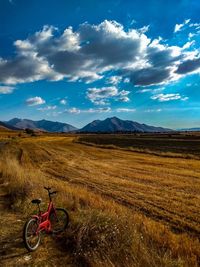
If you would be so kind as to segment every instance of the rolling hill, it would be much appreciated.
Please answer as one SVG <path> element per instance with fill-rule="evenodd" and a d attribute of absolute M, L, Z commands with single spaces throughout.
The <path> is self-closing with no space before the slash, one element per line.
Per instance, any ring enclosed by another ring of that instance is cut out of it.
<path fill-rule="evenodd" d="M 126 120 L 122 120 L 116 117 L 111 117 L 113 118 L 108 118 L 102 121 L 100 120 L 96 120 L 86 125 L 86 126 L 79 130 L 79 132 L 164 132 L 173 131 L 170 129 L 159 127 L 150 126 L 145 124 L 141 124 L 137 122 Z"/>

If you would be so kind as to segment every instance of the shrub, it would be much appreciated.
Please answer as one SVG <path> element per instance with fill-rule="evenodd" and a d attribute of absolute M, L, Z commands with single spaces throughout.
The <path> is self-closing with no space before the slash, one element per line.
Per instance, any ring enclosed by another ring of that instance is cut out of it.
<path fill-rule="evenodd" d="M 35 135 L 35 134 L 34 130 L 27 128 L 25 130 L 26 133 L 31 135 L 31 136 Z"/>
<path fill-rule="evenodd" d="M 7 184 L 7 190 L 10 197 L 10 203 L 13 209 L 17 209 L 22 208 L 24 203 L 28 198 L 30 194 L 32 189 L 30 188 L 32 187 L 31 182 L 30 175 L 31 177 L 32 173 L 20 166 L 16 159 L 10 158 L 5 158 L 3 162 L 1 164 L 1 174 L 3 178 L 3 179 Z"/>
<path fill-rule="evenodd" d="M 88 210 L 86 211 L 80 211 L 69 231 L 68 230 L 64 237 L 64 246 L 68 249 L 70 248 L 76 262 L 78 264 L 81 266 L 96 266 L 96 264 L 103 264 L 106 266 L 133 266 L 129 264 L 132 262 L 132 243 L 134 239 L 133 234 L 132 228 L 129 220 L 126 216 L 116 215 L 111 215 L 105 212 L 101 212 L 96 210 Z"/>

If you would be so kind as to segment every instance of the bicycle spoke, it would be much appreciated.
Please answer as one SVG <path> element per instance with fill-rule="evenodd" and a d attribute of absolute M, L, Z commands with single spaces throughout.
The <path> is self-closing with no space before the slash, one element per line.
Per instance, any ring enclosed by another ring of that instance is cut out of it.
<path fill-rule="evenodd" d="M 31 251 L 35 250 L 38 246 L 40 242 L 40 234 L 41 233 L 37 232 L 38 227 L 38 223 L 37 220 L 33 219 L 30 219 L 26 224 L 25 228 L 24 229 L 24 240 L 27 248 Z"/>

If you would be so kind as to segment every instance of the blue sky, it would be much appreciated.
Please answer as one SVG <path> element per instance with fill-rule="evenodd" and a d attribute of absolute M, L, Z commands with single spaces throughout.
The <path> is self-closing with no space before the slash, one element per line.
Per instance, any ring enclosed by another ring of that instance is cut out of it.
<path fill-rule="evenodd" d="M 200 127 L 200 2 L 196 0 L 137 0 L 133 1 L 111 0 L 100 1 L 90 0 L 79 1 L 55 0 L 42 1 L 36 0 L 0 0 L 0 120 L 8 120 L 14 117 L 34 119 L 34 120 L 45 119 L 65 122 L 80 127 L 93 120 L 116 116 L 123 119 L 128 119 L 157 126 L 163 126 L 173 128 Z"/>

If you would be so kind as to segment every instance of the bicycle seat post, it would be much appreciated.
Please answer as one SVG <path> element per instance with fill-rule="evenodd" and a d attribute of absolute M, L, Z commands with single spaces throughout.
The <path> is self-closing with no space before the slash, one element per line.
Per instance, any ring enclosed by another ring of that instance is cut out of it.
<path fill-rule="evenodd" d="M 37 205 L 38 205 L 39 214 L 41 214 L 40 206 L 39 202 Z"/>
<path fill-rule="evenodd" d="M 51 197 L 50 191 L 48 192 L 49 198 L 50 202 L 52 200 Z"/>

